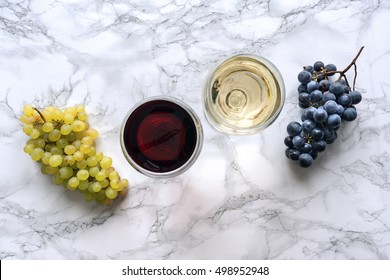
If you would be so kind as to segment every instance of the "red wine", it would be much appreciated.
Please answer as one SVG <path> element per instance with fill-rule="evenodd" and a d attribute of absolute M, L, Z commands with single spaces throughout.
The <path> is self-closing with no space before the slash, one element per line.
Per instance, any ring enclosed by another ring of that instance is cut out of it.
<path fill-rule="evenodd" d="M 194 154 L 201 140 L 199 136 L 199 125 L 196 124 L 197 121 L 191 113 L 176 102 L 166 99 L 155 99 L 144 102 L 131 112 L 124 124 L 122 132 L 122 139 L 124 148 L 133 163 L 145 170 L 155 173 L 161 173 L 172 172 L 185 165 L 191 158 Z"/>

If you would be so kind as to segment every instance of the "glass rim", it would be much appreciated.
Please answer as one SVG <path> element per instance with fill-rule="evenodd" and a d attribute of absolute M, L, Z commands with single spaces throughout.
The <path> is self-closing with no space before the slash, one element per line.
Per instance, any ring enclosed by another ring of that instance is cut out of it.
<path fill-rule="evenodd" d="M 272 124 L 278 117 L 284 105 L 286 96 L 284 80 L 278 68 L 269 60 L 264 57 L 255 54 L 245 53 L 239 53 L 224 58 L 215 63 L 208 72 L 205 80 L 203 86 L 202 100 L 205 116 L 211 126 L 218 131 L 232 135 L 252 135 L 264 129 Z M 227 122 L 222 118 L 218 118 L 218 113 L 216 113 L 213 107 L 208 105 L 211 95 L 210 86 L 212 77 L 221 66 L 233 59 L 238 58 L 236 57 L 249 58 L 264 65 L 272 74 L 280 89 L 280 103 L 277 108 L 266 121 L 250 128 L 244 128 L 235 126 Z M 218 121 L 223 123 L 223 125 L 219 125 Z"/>
<path fill-rule="evenodd" d="M 178 176 L 190 168 L 194 164 L 200 153 L 203 145 L 203 130 L 202 125 L 198 117 L 192 108 L 187 104 L 181 100 L 177 98 L 169 96 L 159 95 L 161 96 L 154 96 L 143 99 L 135 104 L 126 114 L 122 122 L 120 133 L 120 145 L 123 153 L 126 159 L 133 168 L 144 175 L 154 178 L 166 178 Z M 184 109 L 188 114 L 191 118 L 194 123 L 196 131 L 196 144 L 193 152 L 189 159 L 185 163 L 179 167 L 173 170 L 161 173 L 148 170 L 144 168 L 134 161 L 128 152 L 125 146 L 124 139 L 124 131 L 127 123 L 132 113 L 142 105 L 152 101 L 156 101 L 158 100 L 168 101 L 177 105 Z"/>

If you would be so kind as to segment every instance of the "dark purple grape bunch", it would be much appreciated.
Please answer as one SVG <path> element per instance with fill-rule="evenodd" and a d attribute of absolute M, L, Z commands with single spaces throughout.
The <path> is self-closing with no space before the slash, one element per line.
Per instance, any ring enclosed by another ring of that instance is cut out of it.
<path fill-rule="evenodd" d="M 326 150 L 327 144 L 333 143 L 337 138 L 337 132 L 342 122 L 345 121 L 349 122 L 357 119 L 357 112 L 354 105 L 358 104 L 362 99 L 361 93 L 351 88 L 345 75 L 351 66 L 355 65 L 355 76 L 356 74 L 356 60 L 362 49 L 348 67 L 342 71 L 338 71 L 334 64 L 325 64 L 319 60 L 312 66 L 306 66 L 298 75 L 298 80 L 300 84 L 298 88 L 299 96 L 299 107 L 304 109 L 301 115 L 301 122 L 290 122 L 287 127 L 288 136 L 283 140 L 287 148 L 285 153 L 288 158 L 299 163 L 301 167 L 309 167 L 318 156 L 318 154 Z M 331 80 L 336 73 L 340 74 L 339 78 Z"/>

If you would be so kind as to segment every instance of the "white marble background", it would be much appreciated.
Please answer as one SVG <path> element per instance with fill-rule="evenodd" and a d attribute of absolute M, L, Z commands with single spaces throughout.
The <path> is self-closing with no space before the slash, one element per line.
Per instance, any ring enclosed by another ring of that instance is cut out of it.
<path fill-rule="evenodd" d="M 0 0 L 0 178 L 0 259 L 390 259 L 390 89 L 389 76 L 390 58 L 390 1 L 380 0 L 331 1 L 327 0 L 210 1 L 138 0 Z M 114 158 L 114 165 L 132 184 L 128 197 L 115 207 L 109 208 L 84 202 L 80 194 L 52 185 L 49 177 L 40 174 L 39 166 L 22 152 L 26 137 L 22 132 L 18 117 L 25 103 L 43 107 L 50 104 L 63 107 L 84 102 L 90 115 L 90 123 L 101 133 L 97 148 Z M 272 126 L 260 134 L 247 137 L 232 137 L 217 132 L 211 128 L 204 117 L 201 102 L 202 83 L 209 68 L 216 62 L 229 55 L 242 52 L 258 54 L 273 60 L 284 76 L 287 92 L 286 104 L 280 116 Z M 343 127 L 336 142 L 321 156 L 309 170 L 303 170 L 285 158 L 283 140 L 288 122 L 299 118 L 300 110 L 297 105 L 296 77 L 302 66 L 320 59 L 327 63 L 335 63 L 341 68 L 347 65 L 362 45 L 367 46 L 358 61 L 357 88 L 363 92 L 364 100 L 358 105 L 359 119 Z M 122 155 L 119 144 L 119 129 L 126 112 L 143 97 L 161 95 L 177 96 L 194 108 L 204 125 L 205 141 L 201 155 L 193 167 L 185 173 L 173 179 L 157 180 L 144 177 L 131 168 Z"/>

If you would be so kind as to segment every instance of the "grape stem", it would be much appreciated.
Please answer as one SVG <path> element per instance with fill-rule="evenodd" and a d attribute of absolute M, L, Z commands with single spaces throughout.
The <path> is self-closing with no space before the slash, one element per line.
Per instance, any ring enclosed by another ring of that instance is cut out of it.
<path fill-rule="evenodd" d="M 362 46 L 357 54 L 352 61 L 344 70 L 340 71 L 341 70 L 331 71 L 324 71 L 324 72 L 313 76 L 314 79 L 316 79 L 321 76 L 329 76 L 333 74 L 340 74 L 339 78 L 336 80 L 339 81 L 343 76 L 345 80 L 348 87 L 350 87 L 346 76 L 346 73 L 353 65 L 354 67 L 355 76 L 354 74 L 353 86 L 352 89 L 355 90 L 355 85 L 357 74 L 357 67 L 356 62 L 358 58 L 362 52 L 364 48 L 364 46 Z"/>
<path fill-rule="evenodd" d="M 32 108 L 36 111 L 37 111 L 37 112 L 40 116 L 45 124 L 46 120 L 45 118 L 39 110 L 35 107 Z"/>

